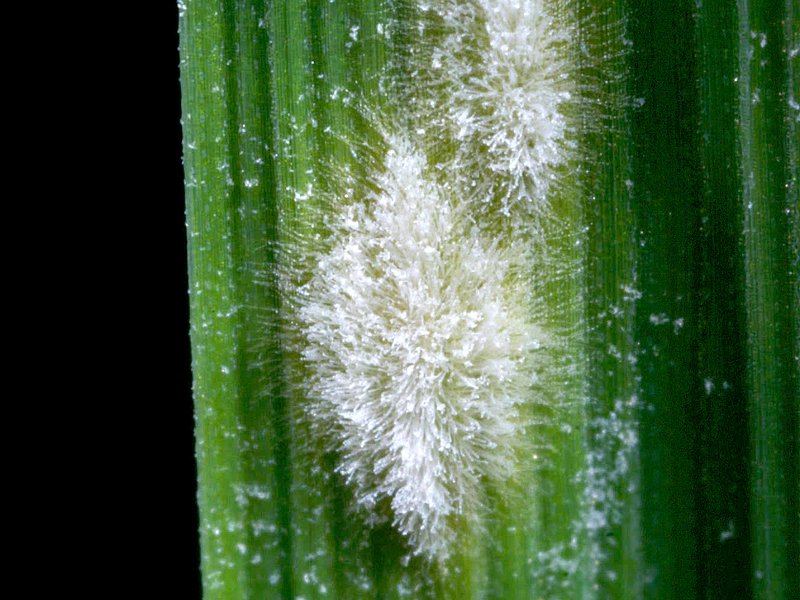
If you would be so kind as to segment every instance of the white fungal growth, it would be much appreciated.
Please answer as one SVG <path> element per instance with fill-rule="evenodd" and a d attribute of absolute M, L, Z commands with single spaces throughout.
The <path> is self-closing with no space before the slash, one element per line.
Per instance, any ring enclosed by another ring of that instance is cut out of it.
<path fill-rule="evenodd" d="M 574 143 L 569 140 L 570 126 L 565 110 L 572 99 L 570 72 L 574 71 L 568 53 L 570 32 L 548 9 L 556 3 L 539 0 L 475 0 L 469 4 L 473 10 L 446 2 L 442 14 L 451 32 L 450 39 L 435 55 L 435 63 L 439 64 L 452 92 L 449 115 L 456 139 L 462 143 L 459 159 L 467 163 L 467 169 L 476 168 L 475 161 L 493 173 L 495 191 L 502 195 L 502 210 L 505 215 L 517 204 L 522 204 L 526 213 L 543 213 L 548 205 L 548 192 L 561 166 L 574 154 Z M 467 47 L 468 52 L 456 50 Z M 471 13 L 473 18 L 463 18 Z"/>
<path fill-rule="evenodd" d="M 430 178 L 425 156 L 401 135 L 389 135 L 383 171 L 365 186 L 365 197 L 346 206 L 330 221 L 330 243 L 314 256 L 310 280 L 298 290 L 298 315 L 305 339 L 301 357 L 310 366 L 307 387 L 309 418 L 328 430 L 341 459 L 338 469 L 353 487 L 359 505 L 375 516 L 384 502 L 390 504 L 395 527 L 407 537 L 413 553 L 436 559 L 446 559 L 456 538 L 455 522 L 475 520 L 482 503 L 482 484 L 488 477 L 498 480 L 511 475 L 520 432 L 524 430 L 517 406 L 530 400 L 537 332 L 530 320 L 525 281 L 520 278 L 521 253 L 485 238 L 467 218 L 468 200 Z"/>
<path fill-rule="evenodd" d="M 541 337 L 533 318 L 532 274 L 542 262 L 532 249 L 546 246 L 541 224 L 550 218 L 551 186 L 575 152 L 568 116 L 573 99 L 568 52 L 570 34 L 542 0 L 432 0 L 419 6 L 424 15 L 419 31 L 425 41 L 414 58 L 414 81 L 432 84 L 407 97 L 401 109 L 413 134 L 383 133 L 385 154 L 362 140 L 351 147 L 354 169 L 341 164 L 328 185 L 311 186 L 296 198 L 318 206 L 322 189 L 348 187 L 332 199 L 325 236 L 300 233 L 296 253 L 309 269 L 288 267 L 295 282 L 288 297 L 303 364 L 304 412 L 317 431 L 322 431 L 339 457 L 337 469 L 351 485 L 358 505 L 374 523 L 388 517 L 406 538 L 413 553 L 442 562 L 453 552 L 462 524 L 477 525 L 484 510 L 485 485 L 516 476 L 530 412 L 521 408 L 536 401 L 532 385 L 541 363 L 534 354 Z M 384 132 L 380 116 L 364 108 L 364 120 Z M 429 162 L 424 147 L 437 159 Z"/>

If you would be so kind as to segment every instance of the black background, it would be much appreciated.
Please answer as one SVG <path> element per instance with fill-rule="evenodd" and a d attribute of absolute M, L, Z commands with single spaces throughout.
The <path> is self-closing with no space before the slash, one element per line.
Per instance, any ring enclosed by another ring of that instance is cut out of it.
<path fill-rule="evenodd" d="M 142 199 L 157 237 L 164 242 L 156 244 L 160 249 L 155 256 L 147 257 L 147 271 L 157 273 L 158 281 L 150 300 L 157 315 L 157 331 L 152 332 L 153 341 L 147 346 L 155 355 L 143 362 L 154 370 L 146 378 L 157 383 L 158 393 L 152 397 L 159 404 L 151 414 L 158 415 L 151 424 L 161 449 L 157 453 L 158 463 L 151 465 L 159 479 L 154 478 L 148 502 L 162 531 L 168 532 L 166 538 L 150 540 L 158 573 L 151 572 L 163 597 L 192 599 L 201 597 L 193 422 L 191 387 L 187 261 L 183 182 L 179 56 L 178 13 L 176 0 L 168 0 L 149 10 L 155 35 L 139 42 L 150 47 L 146 64 L 141 65 L 148 74 L 142 99 L 142 110 L 150 116 L 148 132 L 156 140 L 147 146 L 156 155 L 141 157 L 141 163 L 158 170 L 152 178 L 161 192 Z M 142 243 L 150 245 L 151 240 L 143 239 Z"/>
<path fill-rule="evenodd" d="M 20 597 L 91 596 L 96 587 L 100 597 L 184 600 L 201 598 L 190 355 L 187 262 L 183 183 L 177 0 L 135 4 L 35 6 L 25 18 L 7 18 L 21 40 L 9 54 L 6 99 L 12 101 L 6 115 L 5 149 L 12 155 L 4 173 L 10 187 L 4 199 L 3 224 L 9 246 L 3 256 L 5 313 L 4 340 L 7 353 L 4 425 L 9 448 L 5 456 L 8 473 L 3 498 L 20 508 L 7 511 L 10 529 L 25 532 L 6 543 L 16 561 L 7 574 L 21 589 Z M 41 590 L 50 585 L 58 588 L 52 595 Z"/>

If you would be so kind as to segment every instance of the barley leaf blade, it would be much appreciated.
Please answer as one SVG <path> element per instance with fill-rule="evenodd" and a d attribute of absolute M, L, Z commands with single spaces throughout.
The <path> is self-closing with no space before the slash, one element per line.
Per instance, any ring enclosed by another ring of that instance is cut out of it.
<path fill-rule="evenodd" d="M 800 202 L 798 195 L 798 12 L 795 0 L 680 1 L 668 3 L 514 0 L 181 0 L 181 73 L 201 546 L 204 598 L 232 600 L 264 598 L 793 598 L 800 595 Z"/>
<path fill-rule="evenodd" d="M 800 595 L 800 576 L 797 566 L 800 544 L 800 365 L 800 303 L 798 299 L 798 171 L 797 123 L 799 118 L 797 72 L 799 44 L 797 3 L 763 0 L 741 0 L 737 2 L 739 71 L 737 81 L 741 127 L 739 133 L 744 268 L 744 308 L 747 326 L 746 340 L 748 411 L 750 429 L 749 488 L 752 549 L 752 586 L 756 597 L 786 598 Z"/>

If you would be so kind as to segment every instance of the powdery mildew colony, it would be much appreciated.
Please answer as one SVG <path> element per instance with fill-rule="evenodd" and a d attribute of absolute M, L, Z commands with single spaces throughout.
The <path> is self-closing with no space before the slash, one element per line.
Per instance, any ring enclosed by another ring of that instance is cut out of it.
<path fill-rule="evenodd" d="M 567 47 L 571 31 L 549 13 L 544 0 L 479 0 L 473 3 L 445 2 L 438 8 L 450 33 L 443 47 L 434 51 L 434 65 L 453 91 L 447 112 L 460 148 L 458 159 L 465 167 L 492 172 L 484 181 L 488 186 L 487 195 L 499 194 L 502 199 L 502 214 L 508 217 L 515 208 L 517 216 L 523 219 L 544 213 L 549 205 L 548 193 L 560 167 L 573 155 L 574 143 L 569 139 L 570 127 L 563 108 L 573 99 L 569 75 L 574 68 L 568 61 Z M 464 46 L 477 48 L 477 61 L 463 53 Z"/>
<path fill-rule="evenodd" d="M 309 396 L 317 400 L 310 411 L 314 419 L 335 428 L 342 457 L 340 470 L 356 488 L 359 503 L 372 510 L 381 498 L 390 498 L 395 524 L 421 554 L 445 556 L 454 536 L 450 518 L 475 513 L 481 477 L 508 477 L 514 464 L 514 450 L 509 441 L 518 426 L 516 406 L 524 400 L 532 379 L 532 350 L 538 345 L 517 274 L 520 256 L 478 235 L 448 191 L 427 179 L 424 156 L 403 138 L 390 138 L 384 171 L 374 182 L 376 190 L 362 203 L 350 205 L 332 225 L 335 244 L 331 251 L 319 257 L 311 280 L 301 292 L 310 300 L 299 310 L 300 317 L 307 325 L 304 359 L 314 367 Z"/>
<path fill-rule="evenodd" d="M 459 4 L 448 0 L 419 7 L 422 13 L 432 9 L 445 23 L 446 36 L 433 53 L 430 79 L 443 79 L 446 102 L 441 112 L 458 151 L 443 165 L 425 155 L 416 130 L 385 129 L 383 167 L 356 184 L 356 192 L 330 202 L 336 213 L 327 220 L 328 238 L 310 244 L 310 269 L 304 284 L 289 293 L 300 328 L 300 353 L 308 372 L 303 383 L 308 418 L 328 435 L 341 460 L 337 468 L 353 488 L 359 506 L 374 522 L 380 519 L 380 504 L 389 503 L 394 525 L 407 539 L 412 553 L 440 561 L 451 555 L 459 524 L 478 522 L 486 481 L 500 482 L 513 474 L 527 424 L 518 408 L 535 400 L 532 385 L 537 373 L 536 347 L 547 342 L 540 325 L 532 322 L 529 296 L 533 274 L 529 257 L 514 240 L 492 237 L 481 220 L 507 219 L 515 233 L 547 211 L 549 186 L 570 154 L 567 120 L 561 109 L 571 98 L 565 77 L 565 32 L 555 27 L 541 0 L 478 0 Z M 457 53 L 465 42 L 478 51 L 468 60 Z"/>

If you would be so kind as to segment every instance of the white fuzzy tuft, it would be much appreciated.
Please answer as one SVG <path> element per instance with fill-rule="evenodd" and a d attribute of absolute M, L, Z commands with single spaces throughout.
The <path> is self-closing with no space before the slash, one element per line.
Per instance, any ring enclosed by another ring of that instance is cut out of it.
<path fill-rule="evenodd" d="M 572 99 L 570 72 L 574 69 L 567 53 L 570 33 L 550 12 L 551 3 L 540 0 L 475 0 L 454 5 L 448 0 L 441 12 L 450 31 L 450 38 L 435 55 L 434 63 L 439 65 L 452 93 L 448 116 L 456 138 L 462 145 L 459 159 L 467 163 L 467 169 L 476 160 L 493 174 L 495 191 L 501 194 L 504 215 L 519 204 L 526 213 L 542 213 L 547 210 L 549 189 L 560 168 L 574 153 L 574 144 L 569 140 L 570 126 L 564 111 Z M 472 48 L 467 54 L 457 49 Z"/>
<path fill-rule="evenodd" d="M 518 415 L 518 404 L 530 400 L 536 330 L 530 321 L 525 282 L 518 275 L 522 257 L 512 248 L 487 240 L 468 220 L 469 203 L 430 178 L 424 155 L 402 136 L 388 136 L 384 170 L 366 185 L 367 196 L 346 206 L 331 220 L 328 250 L 314 255 L 311 279 L 298 290 L 298 313 L 305 340 L 301 354 L 311 373 L 306 381 L 310 419 L 329 430 L 341 457 L 338 469 L 354 487 L 358 504 L 374 515 L 382 501 L 390 502 L 395 526 L 406 536 L 414 553 L 439 560 L 447 557 L 456 538 L 455 521 L 474 518 L 481 505 L 483 479 L 508 477 L 514 465 L 515 438 L 524 428 Z"/>
<path fill-rule="evenodd" d="M 401 110 L 414 110 L 408 121 L 420 144 L 399 133 L 384 134 L 385 151 L 353 145 L 351 152 L 357 162 L 365 149 L 366 163 L 335 174 L 330 187 L 348 187 L 330 203 L 336 212 L 326 221 L 327 235 L 299 239 L 301 262 L 310 256 L 309 270 L 291 274 L 299 282 L 288 294 L 300 339 L 299 352 L 306 367 L 302 378 L 308 419 L 328 436 L 339 457 L 337 469 L 353 487 L 358 505 L 376 522 L 390 509 L 395 527 L 406 537 L 414 554 L 443 561 L 453 552 L 461 524 L 478 522 L 484 504 L 484 483 L 513 477 L 526 423 L 519 408 L 534 401 L 532 387 L 537 365 L 532 351 L 539 345 L 529 295 L 536 263 L 531 251 L 541 223 L 550 217 L 551 185 L 574 152 L 567 115 L 571 92 L 568 31 L 555 21 L 543 0 L 431 0 L 432 45 L 420 52 L 415 74 L 432 85 Z M 381 130 L 381 119 L 365 111 L 365 120 Z M 422 147 L 438 159 L 429 165 Z"/>

